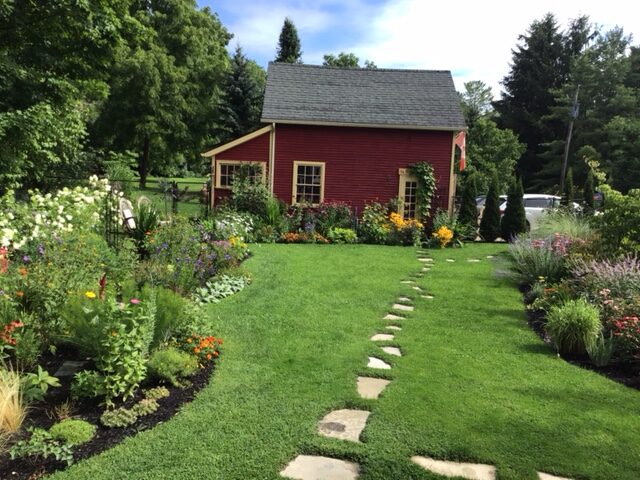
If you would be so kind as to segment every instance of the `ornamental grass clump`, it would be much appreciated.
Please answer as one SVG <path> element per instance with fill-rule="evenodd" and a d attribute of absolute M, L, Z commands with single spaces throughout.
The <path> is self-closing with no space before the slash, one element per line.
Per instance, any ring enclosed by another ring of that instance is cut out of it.
<path fill-rule="evenodd" d="M 543 276 L 548 283 L 553 283 L 559 281 L 567 271 L 567 261 L 571 240 L 561 235 L 557 234 L 545 239 L 534 240 L 526 236 L 518 237 L 510 244 L 508 257 L 511 268 L 519 282 L 529 286 Z"/>
<path fill-rule="evenodd" d="M 602 329 L 598 308 L 583 299 L 568 300 L 565 304 L 552 307 L 548 313 L 545 328 L 559 354 L 584 354 L 588 349 L 592 349 Z"/>
<path fill-rule="evenodd" d="M 18 371 L 0 366 L 0 431 L 11 434 L 19 431 L 27 414 L 28 404 L 24 399 L 22 393 L 22 380 Z"/>

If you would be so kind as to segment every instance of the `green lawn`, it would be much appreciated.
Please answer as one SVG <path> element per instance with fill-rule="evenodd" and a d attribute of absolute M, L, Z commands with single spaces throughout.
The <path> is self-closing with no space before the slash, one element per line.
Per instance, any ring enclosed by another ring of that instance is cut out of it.
<path fill-rule="evenodd" d="M 140 189 L 137 184 L 132 187 L 132 201 L 136 201 L 141 196 L 146 196 L 161 215 L 168 216 L 172 213 L 172 201 L 171 196 L 164 193 L 159 184 L 160 181 L 176 182 L 181 191 L 188 187 L 187 191 L 181 198 L 178 203 L 178 213 L 189 216 L 198 216 L 202 211 L 202 206 L 200 202 L 201 196 L 200 192 L 203 184 L 208 180 L 204 177 L 189 177 L 181 178 L 175 177 L 169 178 L 147 177 L 147 185 L 145 189 Z"/>
<path fill-rule="evenodd" d="M 414 249 L 370 246 L 256 245 L 245 267 L 253 273 L 254 282 L 244 291 L 211 308 L 212 320 L 225 341 L 222 361 L 209 386 L 174 419 L 53 477 L 57 479 L 277 479 L 283 466 L 299 453 L 316 453 L 359 461 L 362 480 L 438 479 L 409 462 L 415 454 L 496 464 L 499 479 L 533 479 L 537 470 L 578 479 L 640 479 L 640 393 L 563 362 L 527 328 L 520 293 L 506 280 L 492 275 L 495 265 L 484 257 L 505 250 L 497 245 L 477 245 L 458 250 L 432 251 L 437 265 L 417 282 L 436 297 L 432 300 L 417 298 L 410 286 L 399 284 L 420 269 Z M 386 376 L 393 380 L 379 400 L 359 400 L 355 387 L 357 374 L 367 373 L 366 356 L 380 351 L 368 338 L 383 327 L 382 317 L 399 294 L 415 297 L 416 310 L 403 322 L 394 342 L 405 354 L 400 358 L 377 353 L 394 366 Z M 346 406 L 372 410 L 361 445 L 317 435 L 317 423 L 328 411 Z M 482 258 L 482 263 L 467 263 L 469 257 Z"/>

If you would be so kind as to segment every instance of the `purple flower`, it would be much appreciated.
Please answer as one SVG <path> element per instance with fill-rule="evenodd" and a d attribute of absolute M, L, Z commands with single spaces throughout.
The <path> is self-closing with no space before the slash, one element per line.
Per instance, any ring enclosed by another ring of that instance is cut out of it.
<path fill-rule="evenodd" d="M 31 259 L 30 258 L 28 255 L 24 255 L 22 259 L 24 263 L 29 263 Z"/>
<path fill-rule="evenodd" d="M 37 248 L 37 251 L 40 256 L 44 256 L 45 250 L 44 245 L 40 244 Z"/>

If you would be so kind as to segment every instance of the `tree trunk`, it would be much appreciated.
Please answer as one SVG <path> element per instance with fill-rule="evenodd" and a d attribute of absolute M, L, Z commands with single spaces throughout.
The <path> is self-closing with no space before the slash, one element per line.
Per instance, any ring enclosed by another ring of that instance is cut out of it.
<path fill-rule="evenodd" d="M 149 163 L 150 145 L 150 141 L 149 136 L 145 136 L 144 139 L 143 150 L 141 155 L 139 159 L 138 171 L 140 179 L 139 182 L 139 187 L 142 189 L 146 188 L 146 180 L 148 175 Z"/>

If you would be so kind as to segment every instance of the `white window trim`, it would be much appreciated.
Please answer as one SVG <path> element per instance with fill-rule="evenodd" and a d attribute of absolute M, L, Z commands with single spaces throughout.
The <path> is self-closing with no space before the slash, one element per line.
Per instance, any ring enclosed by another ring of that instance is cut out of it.
<path fill-rule="evenodd" d="M 404 210 L 405 184 L 409 181 L 417 183 L 417 177 L 411 174 L 409 168 L 401 168 L 397 170 L 399 175 L 398 192 L 398 198 L 400 201 L 399 209 L 398 213 L 405 219 Z M 417 210 L 417 205 L 416 203 L 415 216 L 412 218 L 417 219 L 418 214 Z"/>

